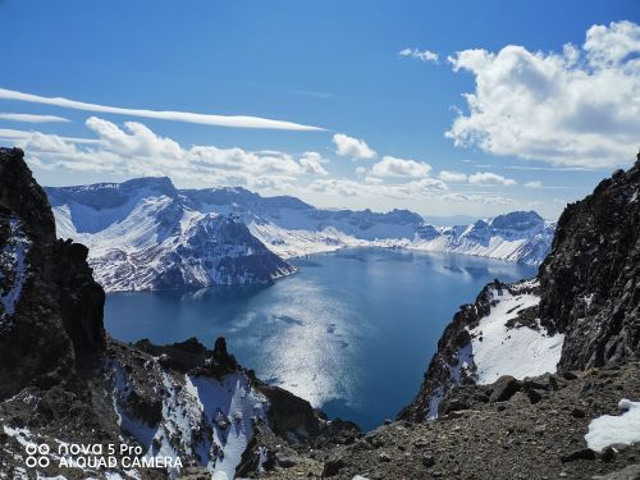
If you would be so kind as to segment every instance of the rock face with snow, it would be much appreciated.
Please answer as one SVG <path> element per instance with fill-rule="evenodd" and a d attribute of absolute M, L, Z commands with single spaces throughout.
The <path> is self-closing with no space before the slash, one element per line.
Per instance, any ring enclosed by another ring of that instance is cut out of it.
<path fill-rule="evenodd" d="M 592 195 L 579 202 L 568 206 L 560 218 L 552 250 L 542 265 L 537 279 L 506 286 L 497 280 L 486 286 L 473 304 L 463 305 L 443 334 L 415 400 L 400 413 L 400 417 L 418 420 L 437 417 L 451 400 L 457 387 L 472 384 L 490 384 L 506 374 L 518 380 L 560 370 L 577 369 L 621 364 L 640 357 L 640 159 L 628 172 L 618 171 L 612 177 L 601 182 Z M 498 217 L 491 222 L 493 228 L 530 230 L 536 222 L 532 215 L 508 215 L 498 221 Z"/>
<path fill-rule="evenodd" d="M 542 321 L 549 329 L 565 333 L 566 340 L 559 366 L 566 368 L 585 368 L 621 363 L 640 356 L 640 156 L 634 167 L 626 172 L 619 170 L 599 184 L 593 193 L 584 199 L 568 206 L 560 218 L 552 252 L 540 268 L 541 301 L 540 310 Z"/>
<path fill-rule="evenodd" d="M 194 339 L 162 348 L 143 341 L 132 347 L 107 338 L 103 325 L 104 290 L 93 280 L 87 260 L 86 246 L 56 239 L 54 218 L 44 192 L 33 179 L 20 150 L 0 149 L 0 478 L 125 478 L 176 478 L 190 472 L 216 478 L 233 478 L 249 447 L 259 450 L 263 446 L 253 437 L 256 430 L 267 432 L 276 443 L 309 441 L 326 433 L 328 425 L 308 403 L 277 387 L 269 386 L 257 379 L 251 371 L 243 369 L 227 351 L 223 338 L 210 351 Z M 152 470 L 128 464 L 68 467 L 76 457 L 59 451 L 72 444 L 97 445 L 105 450 L 109 444 L 139 447 L 138 461 L 161 466 Z M 49 464 L 35 470 L 28 463 L 25 446 L 31 443 L 50 446 Z M 123 196 L 117 194 L 106 203 L 96 196 L 92 208 L 111 208 L 122 204 Z M 194 248 L 211 239 L 210 231 L 190 236 Z M 262 460 L 242 467 L 257 474 L 262 467 Z M 236 226 L 216 227 L 205 222 L 202 228 L 231 228 L 230 235 L 237 239 Z"/>
<path fill-rule="evenodd" d="M 439 420 L 426 422 L 409 422 L 404 420 L 388 423 L 370 432 L 361 440 L 304 453 L 291 468 L 267 470 L 262 478 L 272 480 L 287 480 L 293 478 L 329 478 L 338 480 L 371 479 L 467 479 L 490 480 L 539 479 L 569 479 L 636 480 L 640 471 L 640 418 L 638 402 L 623 400 L 640 396 L 639 362 L 629 362 L 617 369 L 604 368 L 544 375 L 521 381 L 508 376 L 491 385 L 467 385 L 460 387 L 443 408 L 443 415 Z"/>
<path fill-rule="evenodd" d="M 556 371 L 565 336 L 557 332 L 551 332 L 541 325 L 538 307 L 540 300 L 540 290 L 537 281 L 525 281 L 515 284 L 507 285 L 495 280 L 483 289 L 473 304 L 463 305 L 445 331 L 439 342 L 437 351 L 430 363 L 419 392 L 413 402 L 400 413 L 400 417 L 418 420 L 438 418 L 443 405 L 448 402 L 452 393 L 460 386 L 473 384 L 484 385 L 491 384 L 506 376 L 519 380 Z"/>
<path fill-rule="evenodd" d="M 199 211 L 232 212 L 238 215 L 247 225 L 253 234 L 278 255 L 287 258 L 352 246 L 366 246 L 399 247 L 482 256 L 533 265 L 539 265 L 548 253 L 553 235 L 554 223 L 545 222 L 536 212 L 513 212 L 488 220 L 481 220 L 470 226 L 435 227 L 425 223 L 424 219 L 417 214 L 407 210 L 393 210 L 387 213 L 377 213 L 367 209 L 362 211 L 318 209 L 296 198 L 284 196 L 266 198 L 241 188 L 224 188 L 200 190 L 182 190 L 181 194 L 188 200 L 191 207 Z"/>
<path fill-rule="evenodd" d="M 166 177 L 133 180 L 119 184 L 99 184 L 80 187 L 48 188 L 47 192 L 54 209 L 59 236 L 82 242 L 90 248 L 90 265 L 94 268 L 96 279 L 107 291 L 130 290 L 196 289 L 219 285 L 268 284 L 275 279 L 293 272 L 293 267 L 266 248 L 234 214 L 204 213 L 190 208 L 184 198 Z"/>
<path fill-rule="evenodd" d="M 514 212 L 468 226 L 436 227 L 426 224 L 420 216 L 407 210 L 384 212 L 318 209 L 296 198 L 287 196 L 265 197 L 241 188 L 192 189 L 177 190 L 168 178 L 141 178 L 118 184 L 104 184 L 46 189 L 54 210 L 59 236 L 81 242 L 90 248 L 89 260 L 98 281 L 108 291 L 200 288 L 215 285 L 268 283 L 281 276 L 292 273 L 293 269 L 284 259 L 348 247 L 367 246 L 396 247 L 483 256 L 537 266 L 547 254 L 555 227 L 534 212 Z"/>

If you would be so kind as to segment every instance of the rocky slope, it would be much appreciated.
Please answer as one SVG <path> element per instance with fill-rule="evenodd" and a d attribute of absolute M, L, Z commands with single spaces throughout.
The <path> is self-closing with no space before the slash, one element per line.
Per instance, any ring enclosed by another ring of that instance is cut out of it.
<path fill-rule="evenodd" d="M 264 197 L 241 188 L 225 188 L 194 190 L 177 190 L 168 178 L 141 178 L 118 184 L 104 184 L 46 189 L 54 210 L 59 236 L 81 242 L 90 248 L 89 262 L 94 269 L 98 282 L 108 290 L 145 290 L 195 288 L 217 284 L 265 283 L 294 271 L 283 259 L 348 247 L 367 246 L 396 247 L 484 256 L 537 266 L 546 256 L 552 240 L 554 225 L 544 221 L 536 212 L 514 212 L 468 226 L 438 227 L 428 226 L 418 214 L 405 210 L 393 210 L 387 213 L 378 213 L 367 210 L 359 211 L 318 209 L 291 196 Z"/>
<path fill-rule="evenodd" d="M 343 431 L 359 434 L 353 425 L 325 422 L 308 403 L 279 388 L 267 386 L 237 364 L 220 338 L 212 351 L 193 340 L 160 348 L 145 341 L 125 346 L 106 337 L 103 326 L 104 290 L 92 279 L 85 246 L 56 239 L 53 215 L 43 190 L 35 183 L 19 149 L 0 149 L 0 478 L 24 479 L 39 478 L 164 478 L 190 475 L 218 478 L 234 478 L 237 467 L 256 474 L 268 457 L 245 458 L 245 451 L 265 451 L 260 439 L 267 434 L 270 441 L 302 443 L 344 436 Z M 33 465 L 28 449 L 33 443 L 49 450 L 42 455 L 48 462 Z M 74 452 L 74 445 L 92 449 L 90 453 Z M 132 453 L 119 453 L 121 446 L 137 449 Z M 116 454 L 110 454 L 109 445 L 116 447 Z"/>
<path fill-rule="evenodd" d="M 638 271 L 640 262 L 640 159 L 628 172 L 618 171 L 610 178 L 602 181 L 591 195 L 569 206 L 561 216 L 551 252 L 540 268 L 539 275 L 535 280 L 512 285 L 504 285 L 497 281 L 487 286 L 473 304 L 463 305 L 443 334 L 416 399 L 401 413 L 401 417 L 417 420 L 437 416 L 438 408 L 457 385 L 473 383 L 487 384 L 506 374 L 521 378 L 559 369 L 580 369 L 620 364 L 640 357 L 640 287 Z M 486 355 L 488 345 L 495 355 Z"/>
<path fill-rule="evenodd" d="M 456 403 L 451 403 L 438 421 L 416 423 L 404 420 L 389 423 L 344 444 L 289 453 L 290 463 L 275 466 L 266 472 L 264 477 L 269 479 L 328 478 L 339 480 L 434 479 L 470 479 L 521 480 L 566 479 L 636 480 L 640 474 L 640 444 L 628 445 L 620 444 L 597 451 L 590 449 L 585 438 L 593 419 L 605 415 L 620 416 L 618 405 L 621 397 L 630 396 L 640 398 L 640 365 L 634 361 L 621 366 L 532 378 L 524 382 L 514 381 L 488 386 L 469 385 L 459 389 Z"/>

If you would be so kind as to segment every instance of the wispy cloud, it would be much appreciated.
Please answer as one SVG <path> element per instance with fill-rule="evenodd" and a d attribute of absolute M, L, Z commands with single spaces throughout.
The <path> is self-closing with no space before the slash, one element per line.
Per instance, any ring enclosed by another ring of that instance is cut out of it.
<path fill-rule="evenodd" d="M 44 123 L 65 122 L 69 122 L 69 120 L 63 117 L 52 115 L 26 114 L 27 113 L 0 113 L 0 120 L 4 120 L 8 121 L 28 123 Z"/>
<path fill-rule="evenodd" d="M 0 129 L 0 141 L 18 142 L 18 141 L 31 139 L 35 135 L 43 135 L 38 132 L 29 131 L 13 129 Z M 97 144 L 101 142 L 99 139 L 94 139 L 71 137 L 67 137 L 55 136 L 58 138 L 66 142 L 77 144 Z"/>
<path fill-rule="evenodd" d="M 425 178 L 398 184 L 383 184 L 380 178 L 365 177 L 364 181 L 357 181 L 346 179 L 335 178 L 329 179 L 319 179 L 312 182 L 308 188 L 318 193 L 347 197 L 363 197 L 378 198 L 382 196 L 389 198 L 400 199 L 405 199 L 419 197 L 430 198 L 448 190 L 448 186 L 440 180 L 431 178 Z"/>
<path fill-rule="evenodd" d="M 270 129 L 300 131 L 323 131 L 323 128 L 279 120 L 250 116 L 230 116 L 177 111 L 164 111 L 116 107 L 78 101 L 61 97 L 48 97 L 6 89 L 0 88 L 0 99 L 27 102 L 85 111 L 164 120 L 215 126 L 241 128 Z"/>
<path fill-rule="evenodd" d="M 439 174 L 440 179 L 446 182 L 459 183 L 468 181 L 468 176 L 464 173 L 453 171 L 442 170 Z"/>
<path fill-rule="evenodd" d="M 399 57 L 411 58 L 419 60 L 425 62 L 438 63 L 439 58 L 438 54 L 429 50 L 420 50 L 416 48 L 405 48 L 398 53 Z"/>

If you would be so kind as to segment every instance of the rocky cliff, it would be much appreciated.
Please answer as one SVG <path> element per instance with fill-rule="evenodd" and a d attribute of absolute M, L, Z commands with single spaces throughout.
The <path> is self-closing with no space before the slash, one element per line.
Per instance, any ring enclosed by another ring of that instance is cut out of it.
<path fill-rule="evenodd" d="M 502 375 L 510 375 L 518 379 L 535 376 L 543 373 L 622 364 L 640 358 L 640 204 L 640 158 L 629 171 L 619 170 L 599 184 L 591 195 L 566 207 L 559 221 L 551 252 L 541 266 L 536 279 L 506 286 L 497 280 L 484 289 L 473 304 L 463 305 L 440 339 L 437 351 L 429 366 L 419 393 L 411 404 L 401 412 L 400 417 L 417 420 L 437 417 L 455 398 L 455 388 L 461 384 L 490 384 Z M 488 345 L 495 355 L 487 355 Z M 526 343 L 519 344 L 517 338 L 522 337 Z"/>
<path fill-rule="evenodd" d="M 23 162 L 21 150 L 0 150 L 0 379 L 0 400 L 13 395 L 26 385 L 31 384 L 47 387 L 76 381 L 76 372 L 95 361 L 105 349 L 105 338 L 102 320 L 104 299 L 104 292 L 93 280 L 91 271 L 86 263 L 87 250 L 84 246 L 56 239 L 54 219 L 45 194 L 34 180 Z"/>
<path fill-rule="evenodd" d="M 568 206 L 560 218 L 551 253 L 540 268 L 539 278 L 541 295 L 540 314 L 542 324 L 551 330 L 565 333 L 566 337 L 559 366 L 563 368 L 585 368 L 622 363 L 640 357 L 640 154 L 635 166 L 627 171 L 618 170 L 609 178 L 602 181 L 589 197 Z"/>

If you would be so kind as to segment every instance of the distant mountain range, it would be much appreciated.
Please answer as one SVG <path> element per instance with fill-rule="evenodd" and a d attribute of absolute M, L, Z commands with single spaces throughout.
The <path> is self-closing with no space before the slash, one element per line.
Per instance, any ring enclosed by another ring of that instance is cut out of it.
<path fill-rule="evenodd" d="M 367 246 L 403 248 L 483 256 L 531 265 L 539 265 L 549 250 L 555 226 L 532 211 L 510 213 L 468 225 L 445 227 L 428 225 L 421 216 L 408 210 L 393 210 L 387 213 L 364 211 L 318 209 L 297 198 L 288 196 L 264 197 L 242 188 L 177 189 L 168 178 L 140 178 L 121 183 L 108 183 L 71 187 L 50 187 L 45 189 L 53 208 L 59 237 L 73 239 L 88 246 L 90 250 L 89 262 L 94 269 L 96 278 L 107 291 L 132 290 L 190 289 L 221 285 L 268 283 L 295 270 L 285 259 L 347 247 Z"/>

